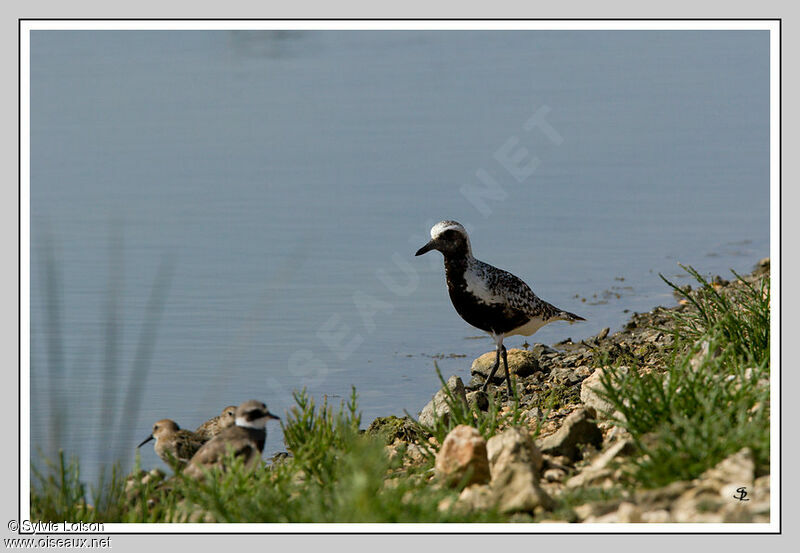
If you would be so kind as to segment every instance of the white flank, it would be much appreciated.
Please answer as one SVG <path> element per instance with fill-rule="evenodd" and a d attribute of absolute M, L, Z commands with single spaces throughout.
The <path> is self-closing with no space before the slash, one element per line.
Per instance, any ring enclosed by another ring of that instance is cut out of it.
<path fill-rule="evenodd" d="M 466 286 L 466 291 L 471 293 L 478 300 L 486 304 L 491 304 L 504 303 L 504 299 L 488 287 L 482 273 L 475 271 L 472 266 L 468 266 L 464 274 Z"/>
<path fill-rule="evenodd" d="M 263 429 L 266 427 L 267 417 L 263 417 L 249 421 L 241 417 L 237 417 L 235 421 L 235 425 L 242 427 L 256 429 Z"/>
<path fill-rule="evenodd" d="M 542 320 L 537 318 L 533 318 L 523 325 L 504 334 L 507 336 L 516 335 L 529 336 L 535 333 L 543 326 L 554 319 L 546 322 Z"/>

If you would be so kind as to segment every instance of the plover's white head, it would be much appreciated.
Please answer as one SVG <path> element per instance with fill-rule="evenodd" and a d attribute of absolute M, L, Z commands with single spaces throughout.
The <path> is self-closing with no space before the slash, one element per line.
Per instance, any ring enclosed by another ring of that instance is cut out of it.
<path fill-rule="evenodd" d="M 235 424 L 241 427 L 257 429 L 264 429 L 268 419 L 274 419 L 278 420 L 281 418 L 269 412 L 269 411 L 264 403 L 257 400 L 248 400 L 240 405 L 236 410 L 235 417 Z"/>
<path fill-rule="evenodd" d="M 163 419 L 156 422 L 153 426 L 151 435 L 138 445 L 137 448 L 145 444 L 154 439 L 158 442 L 159 439 L 167 437 L 179 431 L 180 428 L 176 422 L 170 419 Z"/>
<path fill-rule="evenodd" d="M 430 233 L 432 239 L 415 253 L 416 257 L 434 249 L 439 251 L 446 257 L 458 257 L 471 255 L 471 247 L 468 234 L 466 230 L 460 223 L 450 220 L 444 220 L 433 226 Z"/>

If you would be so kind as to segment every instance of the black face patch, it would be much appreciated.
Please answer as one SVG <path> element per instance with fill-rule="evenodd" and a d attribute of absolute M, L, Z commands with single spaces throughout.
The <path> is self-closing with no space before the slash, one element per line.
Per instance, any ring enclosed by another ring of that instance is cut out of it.
<path fill-rule="evenodd" d="M 246 421 L 251 422 L 258 419 L 266 417 L 266 409 L 259 408 L 246 412 L 244 417 Z"/>
<path fill-rule="evenodd" d="M 466 239 L 462 233 L 452 229 L 442 233 L 436 241 L 437 243 L 437 248 L 447 257 L 465 257 L 468 253 L 468 245 Z"/>

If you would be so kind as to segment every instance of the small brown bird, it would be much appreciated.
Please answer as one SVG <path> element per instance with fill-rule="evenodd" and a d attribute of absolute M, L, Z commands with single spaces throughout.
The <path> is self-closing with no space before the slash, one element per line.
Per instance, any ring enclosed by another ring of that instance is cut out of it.
<path fill-rule="evenodd" d="M 207 440 L 190 431 L 181 429 L 175 421 L 168 419 L 161 419 L 154 424 L 151 435 L 138 445 L 137 448 L 155 439 L 154 449 L 157 455 L 166 463 L 176 470 L 186 464 Z"/>
<path fill-rule="evenodd" d="M 269 419 L 279 420 L 279 417 L 269 412 L 266 405 L 262 402 L 255 400 L 248 400 L 237 407 L 235 415 L 235 425 L 225 428 L 216 436 L 200 448 L 191 459 L 184 472 L 186 475 L 196 478 L 202 478 L 205 469 L 209 469 L 215 466 L 221 466 L 228 451 L 232 452 L 235 457 L 242 458 L 247 467 L 252 468 L 256 466 L 260 460 L 266 438 L 266 424 Z"/>
<path fill-rule="evenodd" d="M 235 418 L 236 406 L 226 406 L 220 414 L 210 419 L 201 425 L 195 430 L 195 434 L 206 440 L 210 440 L 218 434 L 225 428 L 235 425 Z"/>

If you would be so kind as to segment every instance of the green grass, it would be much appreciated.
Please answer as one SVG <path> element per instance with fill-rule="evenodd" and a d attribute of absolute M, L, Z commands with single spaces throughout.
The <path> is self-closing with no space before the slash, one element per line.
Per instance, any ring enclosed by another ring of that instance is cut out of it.
<path fill-rule="evenodd" d="M 604 395 L 623 416 L 615 422 L 629 430 L 640 452 L 633 460 L 631 470 L 632 483 L 647 487 L 657 487 L 673 481 L 694 478 L 726 457 L 747 446 L 753 450 L 758 473 L 769 472 L 769 386 L 758 384 L 769 378 L 769 282 L 767 277 L 754 285 L 737 276 L 738 282 L 728 293 L 720 293 L 690 266 L 687 270 L 698 282 L 701 288 L 690 293 L 664 280 L 691 303 L 692 309 L 676 313 L 674 358 L 664 371 L 641 372 L 635 363 L 626 371 L 617 370 L 621 363 L 615 363 L 603 376 Z"/>
<path fill-rule="evenodd" d="M 759 279 L 756 284 L 751 283 L 733 271 L 736 281 L 725 293 L 720 292 L 697 271 L 693 267 L 680 265 L 702 286 L 693 292 L 688 292 L 666 279 L 663 275 L 659 275 L 675 292 L 691 304 L 695 308 L 686 312 L 675 312 L 677 336 L 685 341 L 692 343 L 705 339 L 712 335 L 726 345 L 739 360 L 756 365 L 769 365 L 770 347 L 770 281 L 768 277 Z"/>
<path fill-rule="evenodd" d="M 325 403 L 318 405 L 303 391 L 295 395 L 296 404 L 283 424 L 287 445 L 294 456 L 291 460 L 251 471 L 233 459 L 225 472 L 213 471 L 211 476 L 199 482 L 180 474 L 165 483 L 143 484 L 136 482 L 127 494 L 118 478 L 110 487 L 109 500 L 89 508 L 84 485 L 80 482 L 77 463 L 63 463 L 50 466 L 51 473 L 37 480 L 32 491 L 32 517 L 37 520 L 63 520 L 142 522 L 203 521 L 204 517 L 219 522 L 430 522 L 504 521 L 508 518 L 492 510 L 469 513 L 453 510 L 439 511 L 441 500 L 455 498 L 460 490 L 441 486 L 433 480 L 432 462 L 428 461 L 416 466 L 404 466 L 401 455 L 390 460 L 382 439 L 359 431 L 360 415 L 357 409 L 355 390 L 349 401 L 336 411 Z"/>
<path fill-rule="evenodd" d="M 86 521 L 113 520 L 119 517 L 123 508 L 123 485 L 118 465 L 112 466 L 111 475 L 108 480 L 103 472 L 99 477 L 97 485 L 88 490 L 81 480 L 78 460 L 74 458 L 67 460 L 63 451 L 59 451 L 56 462 L 45 462 L 46 471 L 32 465 L 31 513 L 35 520 L 58 521 Z"/>

